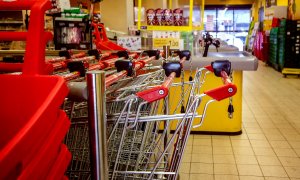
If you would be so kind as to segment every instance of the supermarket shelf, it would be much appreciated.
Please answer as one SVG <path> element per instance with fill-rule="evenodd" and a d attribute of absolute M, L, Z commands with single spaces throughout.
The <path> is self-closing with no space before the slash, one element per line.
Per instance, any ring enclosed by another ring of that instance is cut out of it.
<path fill-rule="evenodd" d="M 150 31 L 154 30 L 161 31 L 191 31 L 193 28 L 189 26 L 142 26 L 144 27 L 145 27 L 146 30 L 150 30 Z M 142 27 L 140 28 L 143 29 Z"/>
<path fill-rule="evenodd" d="M 56 17 L 55 20 L 58 21 L 63 21 L 78 22 L 82 22 L 83 20 L 83 18 L 68 18 L 60 17 Z"/>
<path fill-rule="evenodd" d="M 3 25 L 1 24 L 5 25 L 10 24 L 19 25 L 23 25 L 23 21 L 0 21 L 0 25 Z"/>

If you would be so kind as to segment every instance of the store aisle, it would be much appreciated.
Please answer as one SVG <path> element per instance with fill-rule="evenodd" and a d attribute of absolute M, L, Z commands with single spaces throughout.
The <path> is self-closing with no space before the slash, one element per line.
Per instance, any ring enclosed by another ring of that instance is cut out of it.
<path fill-rule="evenodd" d="M 189 140 L 180 171 L 180 179 L 183 180 L 247 180 L 277 180 L 300 179 L 300 79 L 295 77 L 283 78 L 280 73 L 260 62 L 258 71 L 254 72 L 244 72 L 243 112 L 243 134 L 238 136 L 202 135 L 192 135 Z"/>

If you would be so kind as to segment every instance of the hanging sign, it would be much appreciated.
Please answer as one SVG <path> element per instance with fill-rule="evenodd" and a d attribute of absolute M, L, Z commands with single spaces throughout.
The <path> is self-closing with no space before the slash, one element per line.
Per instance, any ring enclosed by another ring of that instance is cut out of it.
<path fill-rule="evenodd" d="M 180 45 L 180 34 L 179 32 L 167 31 L 153 31 L 153 48 L 156 49 L 162 49 L 164 45 L 165 46 L 170 46 L 171 49 L 179 49 Z"/>

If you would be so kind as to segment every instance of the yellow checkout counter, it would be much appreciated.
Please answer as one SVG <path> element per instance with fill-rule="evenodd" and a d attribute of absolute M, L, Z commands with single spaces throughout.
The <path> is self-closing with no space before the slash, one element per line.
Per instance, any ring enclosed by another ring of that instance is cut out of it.
<path fill-rule="evenodd" d="M 184 80 L 185 82 L 189 81 L 190 73 L 191 71 L 194 78 L 195 71 L 197 67 L 203 67 L 211 64 L 212 61 L 219 60 L 229 60 L 231 63 L 232 75 L 232 79 L 233 83 L 237 86 L 237 93 L 233 96 L 232 100 L 232 104 L 234 108 L 234 112 L 232 118 L 229 118 L 228 113 L 229 98 L 222 101 L 218 101 L 211 103 L 208 107 L 205 118 L 203 123 L 200 127 L 192 129 L 192 133 L 207 134 L 220 134 L 237 135 L 242 133 L 242 104 L 243 82 L 243 71 L 256 71 L 258 67 L 258 61 L 256 57 L 246 52 L 209 52 L 208 57 L 194 56 L 192 58 L 192 62 L 186 61 L 184 64 Z M 170 101 L 169 105 L 170 109 L 170 113 L 180 113 L 180 104 L 177 108 L 178 103 L 181 104 L 180 100 L 182 88 L 180 85 L 176 87 L 172 87 L 170 91 Z M 205 82 L 201 88 L 201 92 L 221 86 L 222 82 L 221 78 L 216 77 L 213 73 L 209 73 L 206 78 Z M 202 114 L 204 108 L 205 102 L 211 98 L 205 96 L 202 101 L 199 108 L 197 109 L 198 114 Z M 197 124 L 201 120 L 196 118 L 193 123 L 193 125 Z M 171 124 L 171 130 L 174 130 L 176 127 L 176 123 Z M 177 78 L 175 82 L 180 82 L 183 80 L 181 78 Z M 189 85 L 184 86 L 185 91 L 189 90 L 188 89 Z M 187 101 L 187 97 L 185 97 L 185 104 Z"/>

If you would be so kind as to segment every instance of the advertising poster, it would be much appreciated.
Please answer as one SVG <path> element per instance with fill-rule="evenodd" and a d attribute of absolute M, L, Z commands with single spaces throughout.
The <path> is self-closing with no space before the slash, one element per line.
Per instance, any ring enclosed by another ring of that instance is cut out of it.
<path fill-rule="evenodd" d="M 129 50 L 133 50 L 132 51 L 141 49 L 141 37 L 137 36 L 126 36 L 122 37 L 122 36 L 117 38 L 117 44 Z"/>
<path fill-rule="evenodd" d="M 206 30 L 207 31 L 214 31 L 214 15 L 207 15 Z"/>

